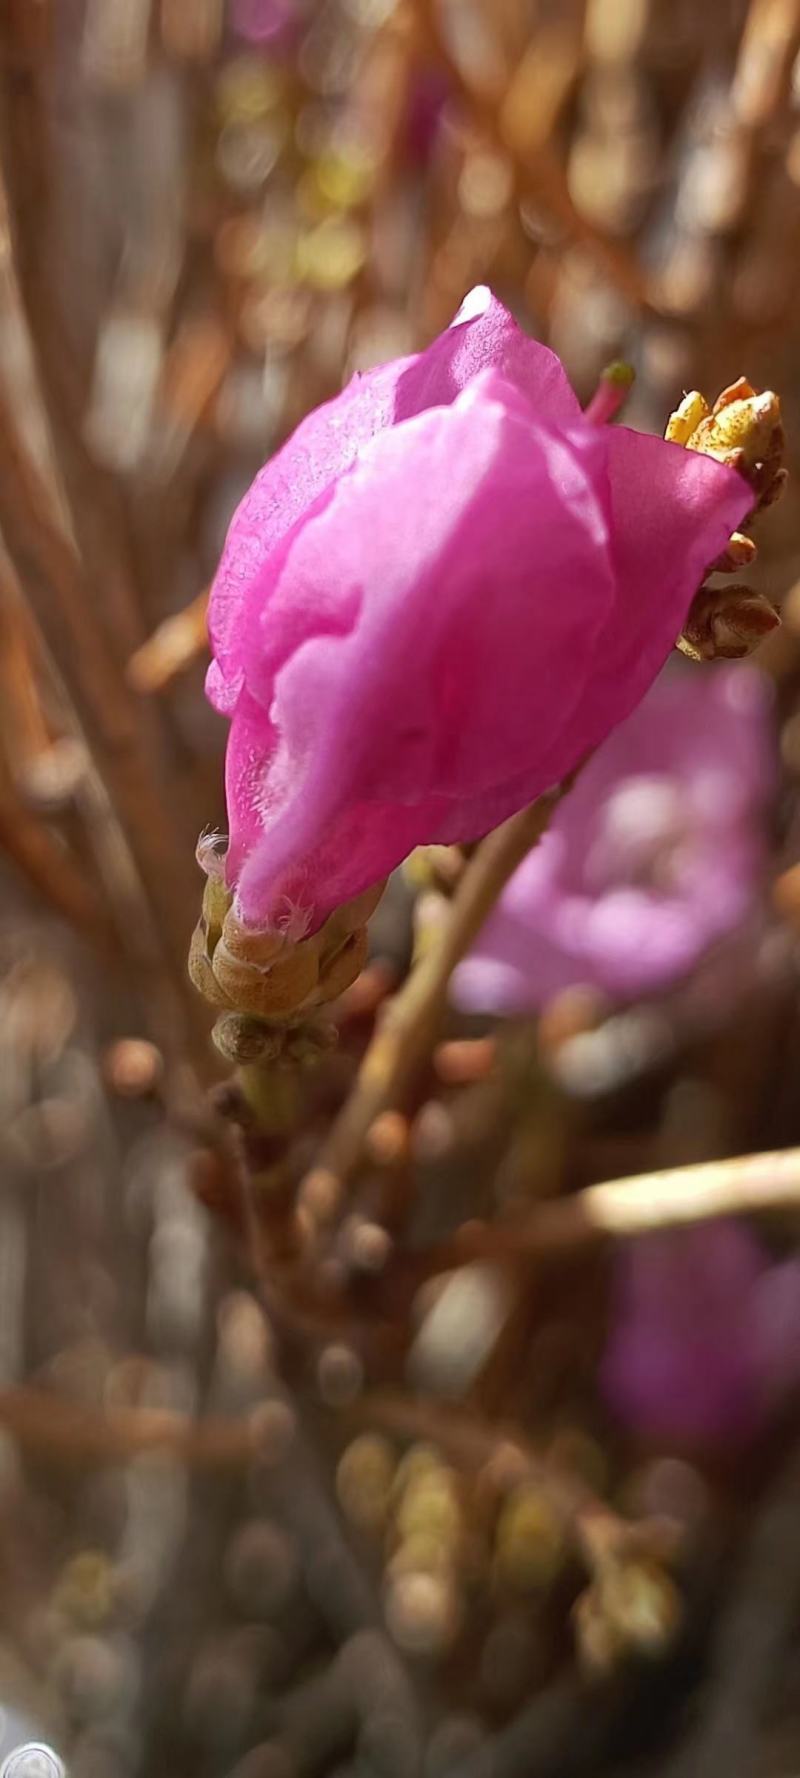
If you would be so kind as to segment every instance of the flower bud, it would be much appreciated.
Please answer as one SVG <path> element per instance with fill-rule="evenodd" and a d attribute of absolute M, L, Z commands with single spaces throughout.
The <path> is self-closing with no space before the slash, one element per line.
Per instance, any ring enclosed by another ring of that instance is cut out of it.
<path fill-rule="evenodd" d="M 730 573 L 750 566 L 757 554 L 757 548 L 754 540 L 742 532 L 733 533 L 725 550 L 712 565 L 712 572 Z"/>
<path fill-rule="evenodd" d="M 208 1002 L 226 1011 L 213 1033 L 216 1046 L 227 1059 L 242 1064 L 258 1060 L 274 1060 L 282 1050 L 289 1054 L 288 1043 L 270 1036 L 268 1027 L 296 1023 L 297 1015 L 334 1000 L 354 982 L 368 957 L 366 923 L 381 898 L 385 884 L 381 881 L 333 911 L 317 932 L 305 937 L 303 917 L 289 906 L 281 924 L 262 929 L 244 925 L 234 910 L 233 899 L 216 866 L 220 856 L 217 841 L 212 856 L 198 855 L 207 875 L 201 916 L 192 938 L 188 962 L 190 980 Z M 325 1047 L 327 1038 L 319 1034 L 301 1046 L 304 1062 Z M 300 1060 L 296 1043 L 291 1055 Z"/>
<path fill-rule="evenodd" d="M 764 594 L 744 586 L 736 584 L 718 587 L 703 585 L 695 596 L 684 629 L 676 642 L 680 651 L 695 661 L 721 659 L 741 659 L 752 653 L 780 622 L 778 613 Z"/>
<path fill-rule="evenodd" d="M 281 1036 L 263 1020 L 239 1013 L 230 1012 L 217 1019 L 212 1035 L 215 1046 L 225 1059 L 238 1065 L 245 1065 L 258 1061 L 264 1062 L 276 1059 L 281 1048 Z"/>

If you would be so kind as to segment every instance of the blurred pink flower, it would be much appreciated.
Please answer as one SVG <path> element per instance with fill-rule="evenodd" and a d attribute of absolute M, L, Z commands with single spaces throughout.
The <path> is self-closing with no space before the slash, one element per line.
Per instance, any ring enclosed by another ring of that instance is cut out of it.
<path fill-rule="evenodd" d="M 234 34 L 251 43 L 276 47 L 295 36 L 302 22 L 298 7 L 297 0 L 229 0 L 229 23 Z"/>
<path fill-rule="evenodd" d="M 417 71 L 412 81 L 409 93 L 404 128 L 404 147 L 409 160 L 416 166 L 425 166 L 434 150 L 441 126 L 443 116 L 452 87 L 445 74 L 438 67 L 423 67 Z"/>
<path fill-rule="evenodd" d="M 753 502 L 742 478 L 712 459 L 620 427 L 595 427 L 584 418 L 557 357 L 522 334 L 502 305 L 483 290 L 471 293 L 453 325 L 424 352 L 356 377 L 336 399 L 308 416 L 281 451 L 262 469 L 233 519 L 211 599 L 209 696 L 232 719 L 227 758 L 228 879 L 244 922 L 267 926 L 279 904 L 305 912 L 312 930 L 335 908 L 384 876 L 419 843 L 472 841 L 555 784 L 638 703 L 672 647 L 703 574 Z"/>
<path fill-rule="evenodd" d="M 800 1261 L 791 1258 L 773 1265 L 757 1237 L 743 1223 L 722 1222 L 643 1237 L 616 1256 L 614 1320 L 601 1368 L 601 1386 L 614 1415 L 642 1437 L 684 1447 L 737 1447 L 759 1433 L 768 1415 L 800 1382 Z"/>
<path fill-rule="evenodd" d="M 605 741 L 558 812 L 549 833 L 517 870 L 472 952 L 456 972 L 452 996 L 467 1010 L 514 1014 L 535 1009 L 562 989 L 581 983 L 625 1000 L 663 989 L 689 972 L 713 943 L 741 924 L 755 903 L 766 846 L 765 808 L 776 772 L 767 683 L 755 667 L 718 665 L 701 668 L 668 668 L 633 714 Z"/>

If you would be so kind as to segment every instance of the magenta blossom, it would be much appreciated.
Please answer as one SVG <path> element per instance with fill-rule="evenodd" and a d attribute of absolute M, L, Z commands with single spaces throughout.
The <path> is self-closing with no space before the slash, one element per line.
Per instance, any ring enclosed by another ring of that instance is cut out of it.
<path fill-rule="evenodd" d="M 753 502 L 744 480 L 712 459 L 621 427 L 598 427 L 585 420 L 557 357 L 522 333 L 489 291 L 475 291 L 446 332 L 424 352 L 355 377 L 338 398 L 311 414 L 257 477 L 232 522 L 211 600 L 209 696 L 232 721 L 227 754 L 228 879 L 241 920 L 262 927 L 289 905 L 315 929 L 330 911 L 381 879 L 419 843 L 473 841 L 559 781 L 638 703 L 667 656 L 705 572 Z"/>
<path fill-rule="evenodd" d="M 616 1263 L 612 1330 L 601 1368 L 601 1385 L 612 1412 L 634 1432 L 650 1440 L 692 1448 L 741 1445 L 760 1432 L 767 1417 L 800 1384 L 800 1262 L 792 1258 L 773 1264 L 756 1236 L 742 1224 L 727 1221 L 643 1237 L 620 1254 Z"/>
<path fill-rule="evenodd" d="M 767 683 L 754 667 L 718 665 L 704 668 L 668 669 L 632 715 L 604 742 L 559 810 L 549 833 L 517 870 L 471 954 L 457 970 L 452 992 L 457 1003 L 468 1010 L 513 1014 L 536 1009 L 562 989 L 583 983 L 623 1000 L 665 988 L 688 973 L 710 946 L 740 925 L 754 905 L 765 855 L 765 808 L 775 773 Z"/>
<path fill-rule="evenodd" d="M 438 139 L 451 87 L 446 75 L 437 67 L 425 67 L 417 71 L 410 86 L 404 128 L 404 143 L 407 157 L 415 166 L 424 167 L 430 159 Z"/>
<path fill-rule="evenodd" d="M 248 42 L 273 49 L 286 44 L 296 36 L 303 20 L 295 0 L 229 0 L 229 20 L 231 28 L 235 35 Z"/>

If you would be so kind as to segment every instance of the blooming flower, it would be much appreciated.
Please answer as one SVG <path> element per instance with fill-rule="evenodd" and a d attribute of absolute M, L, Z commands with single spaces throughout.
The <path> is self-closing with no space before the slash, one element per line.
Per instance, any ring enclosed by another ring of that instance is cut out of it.
<path fill-rule="evenodd" d="M 771 1406 L 779 1404 L 800 1379 L 800 1265 L 794 1258 L 773 1265 L 757 1237 L 741 1223 L 727 1221 L 643 1237 L 617 1256 L 612 1330 L 601 1367 L 601 1387 L 615 1416 L 645 1438 L 691 1446 L 739 1445 L 758 1433 Z"/>
<path fill-rule="evenodd" d="M 548 834 L 517 870 L 469 956 L 457 970 L 452 990 L 457 1003 L 470 1010 L 516 1013 L 534 1009 L 565 987 L 583 984 L 626 999 L 664 988 L 688 972 L 713 943 L 741 923 L 754 903 L 765 846 L 763 810 L 774 773 L 766 683 L 755 667 L 718 665 L 702 670 L 666 671 L 634 713 L 605 741 L 559 809 Z"/>
<path fill-rule="evenodd" d="M 311 932 L 336 908 L 382 878 L 419 843 L 473 841 L 558 782 L 640 701 L 675 640 L 706 569 L 753 503 L 753 494 L 736 471 L 677 445 L 585 419 L 555 355 L 521 333 L 508 313 L 487 291 L 475 291 L 448 330 L 424 352 L 356 377 L 336 399 L 310 415 L 258 476 L 232 521 L 211 601 L 209 696 L 232 721 L 226 762 L 230 842 L 225 871 L 242 921 L 268 927 L 278 906 L 299 908 Z"/>

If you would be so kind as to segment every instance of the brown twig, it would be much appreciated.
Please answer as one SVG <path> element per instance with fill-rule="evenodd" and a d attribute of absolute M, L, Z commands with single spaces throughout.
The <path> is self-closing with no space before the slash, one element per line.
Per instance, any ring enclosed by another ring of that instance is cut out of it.
<path fill-rule="evenodd" d="M 334 1190 L 341 1188 L 358 1165 L 368 1131 L 381 1111 L 398 1106 L 434 1045 L 445 1005 L 448 983 L 456 965 L 469 948 L 506 883 L 524 857 L 545 832 L 553 812 L 567 785 L 549 794 L 505 822 L 482 842 L 460 879 L 446 921 L 399 993 L 392 999 L 365 1056 L 352 1093 L 331 1130 L 319 1161 L 319 1169 L 334 1180 Z"/>
<path fill-rule="evenodd" d="M 708 1162 L 596 1184 L 570 1196 L 543 1204 L 518 1224 L 499 1227 L 465 1225 L 462 1248 L 468 1249 L 473 1242 L 483 1253 L 500 1256 L 540 1255 L 598 1243 L 607 1238 L 632 1238 L 666 1228 L 690 1225 L 720 1217 L 800 1211 L 800 1149 L 795 1148 Z"/>
<path fill-rule="evenodd" d="M 131 657 L 125 673 L 129 683 L 138 694 L 151 694 L 161 691 L 179 674 L 185 671 L 208 647 L 206 620 L 209 594 L 205 588 L 186 608 L 165 619 Z"/>
<path fill-rule="evenodd" d="M 99 769 L 113 799 L 145 889 L 160 947 L 180 972 L 181 986 L 194 883 L 189 863 L 178 845 L 169 809 L 157 792 L 158 777 L 152 769 L 137 721 L 136 704 L 101 631 L 78 554 L 57 520 L 45 481 L 22 440 L 4 390 L 0 386 L 0 526 L 49 651 L 59 660 L 69 694 L 80 714 Z"/>
<path fill-rule="evenodd" d="M 11 565 L 4 551 L 0 548 L 0 730 L 8 755 L 24 769 L 31 763 L 35 763 L 51 746 L 55 735 L 43 708 L 36 668 L 36 642 L 35 631 Z"/>
<path fill-rule="evenodd" d="M 29 885 L 60 915 L 84 935 L 89 935 L 118 951 L 119 945 L 101 903 L 72 855 L 58 843 L 43 822 L 27 809 L 17 796 L 4 764 L 0 758 L 0 848 L 6 852 Z"/>
<path fill-rule="evenodd" d="M 104 1411 L 29 1387 L 0 1391 L 0 1423 L 17 1439 L 25 1451 L 51 1461 L 83 1464 L 93 1462 L 115 1463 L 151 1450 L 167 1451 L 191 1465 L 211 1469 L 243 1467 L 258 1455 L 261 1442 L 258 1417 L 242 1421 L 214 1418 L 193 1419 L 169 1410 L 115 1408 Z"/>
<path fill-rule="evenodd" d="M 500 1224 L 469 1220 L 447 1241 L 409 1251 L 395 1250 L 385 1270 L 397 1287 L 411 1291 L 428 1278 L 479 1258 L 517 1265 L 522 1261 L 542 1261 L 559 1254 L 593 1247 L 610 1239 L 631 1239 L 662 1230 L 691 1225 L 725 1216 L 800 1213 L 800 1149 L 789 1149 L 687 1166 L 605 1182 L 539 1205 L 526 1217 Z"/>

